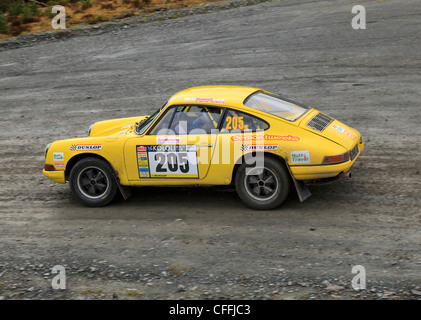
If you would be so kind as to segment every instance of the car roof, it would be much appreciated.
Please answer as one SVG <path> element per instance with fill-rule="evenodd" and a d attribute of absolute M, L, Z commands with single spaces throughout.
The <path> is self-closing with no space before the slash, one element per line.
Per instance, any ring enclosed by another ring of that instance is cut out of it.
<path fill-rule="evenodd" d="M 258 88 L 239 86 L 200 86 L 198 87 L 193 87 L 179 92 L 172 96 L 168 102 L 169 105 L 186 104 L 193 104 L 222 106 L 245 107 L 243 104 L 244 100 L 253 93 L 257 91 L 264 91 Z"/>

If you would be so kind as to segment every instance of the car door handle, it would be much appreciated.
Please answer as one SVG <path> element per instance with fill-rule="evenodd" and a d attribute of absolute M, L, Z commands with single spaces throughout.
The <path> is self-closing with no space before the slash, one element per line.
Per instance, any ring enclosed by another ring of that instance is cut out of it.
<path fill-rule="evenodd" d="M 207 144 L 209 145 L 197 145 L 197 147 L 212 147 L 212 144 Z"/>

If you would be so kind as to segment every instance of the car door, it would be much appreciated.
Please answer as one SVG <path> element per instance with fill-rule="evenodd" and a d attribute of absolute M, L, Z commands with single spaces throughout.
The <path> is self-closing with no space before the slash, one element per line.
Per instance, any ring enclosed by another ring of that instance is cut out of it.
<path fill-rule="evenodd" d="M 169 106 L 163 114 L 144 135 L 135 136 L 127 141 L 124 148 L 127 174 L 129 179 L 136 184 L 151 184 L 147 182 L 159 181 L 160 184 L 190 183 L 184 179 L 197 181 L 205 178 L 208 172 L 217 136 L 217 131 L 223 108 L 191 105 Z"/>

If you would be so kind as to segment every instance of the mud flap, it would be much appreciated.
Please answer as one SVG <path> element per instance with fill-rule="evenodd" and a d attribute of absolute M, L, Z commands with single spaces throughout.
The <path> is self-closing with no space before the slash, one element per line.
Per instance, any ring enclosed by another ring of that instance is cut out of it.
<path fill-rule="evenodd" d="M 127 200 L 132 194 L 129 188 L 127 187 L 122 186 L 119 184 L 118 183 L 118 187 L 122 196 L 123 196 L 124 200 Z"/>
<path fill-rule="evenodd" d="M 118 175 L 115 172 L 114 177 L 116 182 L 119 190 L 125 201 L 126 200 L 132 195 L 130 188 L 123 186 L 119 183 Z"/>
<path fill-rule="evenodd" d="M 288 164 L 286 162 L 286 167 L 287 167 L 291 177 L 294 183 L 300 202 L 304 202 L 305 200 L 311 196 L 311 192 L 304 182 L 300 180 L 296 180 L 293 175 Z"/>
<path fill-rule="evenodd" d="M 312 195 L 309 189 L 305 184 L 303 181 L 299 181 L 292 177 L 293 180 L 295 185 L 296 189 L 300 202 L 303 202 Z"/>

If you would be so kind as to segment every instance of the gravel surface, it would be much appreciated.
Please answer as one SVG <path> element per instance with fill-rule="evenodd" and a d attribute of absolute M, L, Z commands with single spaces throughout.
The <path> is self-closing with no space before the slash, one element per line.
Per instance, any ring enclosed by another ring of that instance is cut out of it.
<path fill-rule="evenodd" d="M 20 37 L 0 45 L 0 299 L 421 299 L 420 123 L 421 79 L 420 4 L 411 0 L 361 1 L 367 11 L 367 30 L 352 30 L 350 1 L 270 1 L 250 5 L 207 9 L 205 14 L 180 14 L 180 18 L 142 22 L 137 18 L 90 27 L 61 37 L 56 33 Z M 79 205 L 72 196 L 68 185 L 55 184 L 42 176 L 45 145 L 54 140 L 85 135 L 90 124 L 103 119 L 149 114 L 160 106 L 174 93 L 188 87 L 209 84 L 224 84 L 260 87 L 315 107 L 362 132 L 366 147 L 353 169 L 353 178 L 328 185 L 311 187 L 312 197 L 302 204 L 293 195 L 277 210 L 259 212 L 246 208 L 231 188 L 137 188 L 129 201 L 117 200 L 105 208 L 89 208 Z M 367 289 L 356 291 L 351 286 L 354 265 L 364 265 L 367 278 Z M 65 266 L 67 280 L 65 290 L 52 290 L 52 268 L 56 265 Z M 177 12 L 165 13 L 174 18 Z"/>
<path fill-rule="evenodd" d="M 249 6 L 264 2 L 271 1 L 269 0 L 224 0 L 213 3 L 201 3 L 197 5 L 180 9 L 172 9 L 160 8 L 148 10 L 142 14 L 138 15 L 132 15 L 124 18 L 116 19 L 112 21 L 101 22 L 93 24 L 87 23 L 83 23 L 76 25 L 71 25 L 68 29 L 58 30 L 52 30 L 48 32 L 25 34 L 8 39 L 0 39 L 0 51 L 4 49 L 17 48 L 27 46 L 37 45 L 41 41 L 53 41 L 76 36 L 90 36 L 123 28 L 126 29 L 134 25 L 156 21 L 162 21 L 172 19 L 177 19 L 185 16 L 209 13 L 223 10 Z"/>

